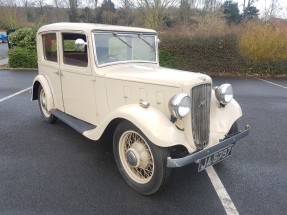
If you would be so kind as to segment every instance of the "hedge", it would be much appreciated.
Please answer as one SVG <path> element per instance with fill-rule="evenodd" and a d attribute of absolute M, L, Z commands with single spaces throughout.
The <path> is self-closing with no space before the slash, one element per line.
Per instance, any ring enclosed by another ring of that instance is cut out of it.
<path fill-rule="evenodd" d="M 33 49 L 36 49 L 36 30 L 32 28 L 21 28 L 14 32 L 9 35 L 9 40 L 10 42 L 13 46 L 22 47 Z"/>
<path fill-rule="evenodd" d="M 9 40 L 12 45 L 12 49 L 10 49 L 8 53 L 9 59 L 8 63 L 10 67 L 15 68 L 36 68 L 37 66 L 37 61 L 36 40 L 36 32 L 34 29 L 30 28 L 22 28 L 14 32 L 9 35 Z"/>
<path fill-rule="evenodd" d="M 37 66 L 37 54 L 36 49 L 32 49 L 19 47 L 13 47 L 8 53 L 9 58 L 9 62 L 8 63 L 11 68 L 36 68 Z"/>
<path fill-rule="evenodd" d="M 206 38 L 196 37 L 185 37 L 181 38 L 176 36 L 165 35 L 160 38 L 162 42 L 160 44 L 160 65 L 165 66 L 192 71 L 209 72 L 219 72 L 228 71 L 226 72 L 242 71 L 244 68 L 244 59 L 240 54 L 237 47 L 237 38 L 235 35 L 215 36 Z"/>
<path fill-rule="evenodd" d="M 275 57 L 272 59 L 263 59 L 260 61 L 256 61 L 249 55 L 242 51 L 242 38 L 244 35 L 244 42 L 247 36 L 246 33 L 241 35 L 235 34 L 228 34 L 220 36 L 198 37 L 200 36 L 185 36 L 172 33 L 164 33 L 159 35 L 161 42 L 159 47 L 160 49 L 160 65 L 162 66 L 184 70 L 199 72 L 217 73 L 221 72 L 232 73 L 250 73 L 278 75 L 283 74 L 287 74 L 287 60 L 281 57 Z M 258 45 L 261 46 L 264 44 L 254 43 L 254 46 Z M 278 43 L 282 44 L 279 40 Z M 286 49 L 283 49 L 286 53 Z"/>

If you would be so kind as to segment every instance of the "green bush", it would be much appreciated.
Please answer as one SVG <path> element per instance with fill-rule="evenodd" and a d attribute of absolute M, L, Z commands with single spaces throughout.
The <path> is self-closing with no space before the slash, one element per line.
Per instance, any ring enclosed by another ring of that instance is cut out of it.
<path fill-rule="evenodd" d="M 9 58 L 9 62 L 8 63 L 10 67 L 15 68 L 36 68 L 37 66 L 37 54 L 36 49 L 32 49 L 20 47 L 13 47 L 8 53 Z"/>
<path fill-rule="evenodd" d="M 180 57 L 173 54 L 169 52 L 165 51 L 160 51 L 159 54 L 159 61 L 161 66 L 171 68 L 179 68 L 180 66 L 185 64 L 188 63 L 187 61 L 184 57 Z"/>
<path fill-rule="evenodd" d="M 30 49 L 36 49 L 36 30 L 35 30 L 31 28 L 21 28 L 14 32 L 9 35 L 9 40 L 12 45 L 13 43 L 13 46 L 29 48 Z"/>
<path fill-rule="evenodd" d="M 287 72 L 287 61 L 266 61 L 264 62 L 250 62 L 246 64 L 246 72 L 249 73 L 256 73 L 264 75 L 275 75 L 286 74 Z"/>
<path fill-rule="evenodd" d="M 237 45 L 237 37 L 231 34 L 222 36 L 203 37 L 195 36 L 191 37 L 187 37 L 175 35 L 166 35 L 161 35 L 160 54 L 163 53 L 163 56 L 160 55 L 160 64 L 164 66 L 180 69 L 192 71 L 205 72 L 227 72 L 242 71 L 244 67 L 244 60 L 241 56 L 238 50 Z"/>
<path fill-rule="evenodd" d="M 249 59 L 253 62 L 265 62 L 262 64 L 266 64 L 266 62 L 281 61 L 287 61 L 287 28 L 276 28 L 267 24 L 256 23 L 250 22 L 252 23 L 248 23 L 240 37 L 239 46 L 241 54 Z"/>
<path fill-rule="evenodd" d="M 13 44 L 12 49 L 9 50 L 8 54 L 9 58 L 9 62 L 8 63 L 10 67 L 15 68 L 36 68 L 37 66 L 37 61 L 36 40 L 36 32 L 34 29 L 30 28 L 22 28 L 9 35 L 9 39 L 12 44 Z"/>

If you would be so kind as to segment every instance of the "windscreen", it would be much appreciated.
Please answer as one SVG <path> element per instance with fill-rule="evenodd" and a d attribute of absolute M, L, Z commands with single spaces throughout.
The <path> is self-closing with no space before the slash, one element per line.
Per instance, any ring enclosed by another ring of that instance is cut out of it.
<path fill-rule="evenodd" d="M 116 63 L 127 62 L 149 62 L 156 63 L 156 34 L 131 33 L 125 33 L 109 32 L 107 33 L 95 33 L 94 35 L 97 61 L 98 65 L 111 64 Z"/>

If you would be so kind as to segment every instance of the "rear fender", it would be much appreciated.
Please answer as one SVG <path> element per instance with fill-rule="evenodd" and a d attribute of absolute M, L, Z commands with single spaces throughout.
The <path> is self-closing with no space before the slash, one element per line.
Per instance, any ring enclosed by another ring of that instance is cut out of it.
<path fill-rule="evenodd" d="M 49 85 L 47 80 L 44 75 L 37 75 L 34 79 L 32 89 L 32 96 L 31 100 L 37 100 L 38 98 L 38 90 L 40 85 L 41 85 L 45 92 L 46 97 L 47 101 L 47 110 L 50 111 L 52 109 L 54 109 L 54 102 L 51 89 Z"/>

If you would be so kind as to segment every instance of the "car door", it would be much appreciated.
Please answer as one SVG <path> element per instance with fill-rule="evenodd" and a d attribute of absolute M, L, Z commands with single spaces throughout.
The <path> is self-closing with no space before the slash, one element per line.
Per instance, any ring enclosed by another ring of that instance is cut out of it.
<path fill-rule="evenodd" d="M 53 95 L 55 108 L 64 111 L 63 99 L 62 94 L 62 88 L 60 72 L 59 63 L 58 36 L 56 32 L 46 32 L 48 33 L 44 33 L 39 37 L 38 38 L 38 45 L 38 51 L 39 59 L 38 57 L 39 70 L 39 74 L 43 74 L 47 79 L 51 89 Z"/>
<path fill-rule="evenodd" d="M 75 117 L 82 120 L 95 125 L 97 124 L 96 106 L 94 90 L 94 81 L 95 81 L 91 68 L 89 60 L 89 55 L 87 46 L 81 50 L 75 46 L 75 41 L 78 39 L 82 39 L 87 42 L 87 38 L 84 33 L 74 32 L 61 32 L 61 61 L 60 66 L 62 86 L 62 90 L 65 109 L 66 113 Z"/>

